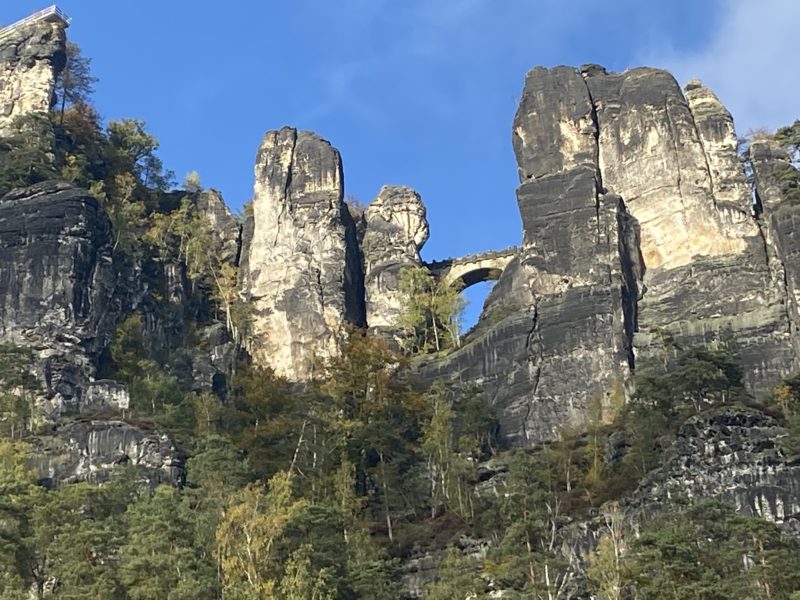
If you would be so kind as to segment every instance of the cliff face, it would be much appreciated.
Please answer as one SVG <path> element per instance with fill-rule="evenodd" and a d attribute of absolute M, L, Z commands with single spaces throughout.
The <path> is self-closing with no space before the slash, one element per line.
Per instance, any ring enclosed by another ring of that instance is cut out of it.
<path fill-rule="evenodd" d="M 66 60 L 66 39 L 63 22 L 41 22 L 23 28 L 11 35 L 0 40 L 0 135 L 7 131 L 9 125 L 17 117 L 35 112 L 45 112 L 49 110 L 53 102 L 56 79 L 64 67 Z"/>
<path fill-rule="evenodd" d="M 79 409 L 93 375 L 97 357 L 109 340 L 114 326 L 113 301 L 115 277 L 111 262 L 111 224 L 97 202 L 85 191 L 64 184 L 44 183 L 9 193 L 0 200 L 0 308 L 0 339 L 34 349 L 38 357 L 38 374 L 45 387 L 47 413 L 53 415 Z"/>
<path fill-rule="evenodd" d="M 242 272 L 244 295 L 252 303 L 253 315 L 251 349 L 256 361 L 291 379 L 305 381 L 323 366 L 325 359 L 338 353 L 338 334 L 345 323 L 364 324 L 363 283 L 354 222 L 343 200 L 343 176 L 340 154 L 330 144 L 313 133 L 285 128 L 267 133 L 258 152 L 255 173 L 256 179 L 252 209 L 252 224 L 245 227 L 245 267 Z"/>
<path fill-rule="evenodd" d="M 514 122 L 513 140 L 521 183 L 516 194 L 523 222 L 524 244 L 519 256 L 505 270 L 487 302 L 482 321 L 465 347 L 443 359 L 434 359 L 421 367 L 422 380 L 443 379 L 483 394 L 498 409 L 505 438 L 513 445 L 526 445 L 558 436 L 561 427 L 581 427 L 592 400 L 608 407 L 621 392 L 637 360 L 656 355 L 670 338 L 684 344 L 731 343 L 741 355 L 749 389 L 759 393 L 796 369 L 797 300 L 793 294 L 793 211 L 781 205 L 769 173 L 776 171 L 774 153 L 754 144 L 752 165 L 768 198 L 755 210 L 739 156 L 732 117 L 712 92 L 697 81 L 690 82 L 684 93 L 669 73 L 641 67 L 618 75 L 592 65 L 578 70 L 570 67 L 537 68 L 528 73 L 520 106 Z"/>

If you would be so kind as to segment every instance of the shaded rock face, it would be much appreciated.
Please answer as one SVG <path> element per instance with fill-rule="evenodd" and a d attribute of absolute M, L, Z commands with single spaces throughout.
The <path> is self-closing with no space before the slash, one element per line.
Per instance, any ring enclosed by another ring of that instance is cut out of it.
<path fill-rule="evenodd" d="M 96 200 L 85 191 L 64 184 L 43 183 L 11 192 L 0 200 L 0 301 L 0 340 L 32 348 L 38 354 L 38 370 L 48 398 L 44 411 L 53 415 L 80 408 L 82 397 L 93 377 L 96 357 L 108 342 L 115 323 L 115 312 L 113 298 L 115 277 L 111 259 L 112 242 L 110 222 Z M 90 403 L 97 404 L 96 396 Z"/>
<path fill-rule="evenodd" d="M 780 447 L 780 439 L 788 433 L 771 417 L 753 409 L 739 406 L 731 406 L 713 410 L 689 419 L 679 430 L 677 438 L 662 467 L 651 473 L 642 483 L 629 503 L 629 510 L 645 509 L 651 511 L 660 506 L 668 508 L 676 496 L 688 498 L 713 498 L 731 503 L 741 512 L 781 523 L 800 515 L 800 466 L 788 457 Z"/>
<path fill-rule="evenodd" d="M 183 483 L 185 471 L 185 460 L 166 435 L 155 432 L 144 431 L 121 421 L 80 421 L 60 424 L 51 434 L 30 439 L 32 450 L 32 467 L 42 482 L 51 485 L 84 481 L 97 483 L 108 480 L 114 470 L 124 465 L 133 465 L 152 487 L 163 482 L 175 485 Z"/>
<path fill-rule="evenodd" d="M 388 332 L 395 328 L 402 313 L 403 298 L 398 288 L 398 276 L 403 269 L 422 266 L 420 251 L 429 236 L 429 229 L 426 217 L 426 210 L 419 195 L 412 189 L 400 186 L 384 186 L 378 195 L 370 204 L 364 213 L 365 229 L 361 247 L 363 253 L 365 280 L 366 317 L 368 326 L 376 330 Z"/>
<path fill-rule="evenodd" d="M 749 388 L 759 393 L 796 368 L 797 298 L 793 297 L 794 214 L 787 208 L 766 220 L 754 207 L 739 156 L 732 118 L 716 96 L 698 81 L 691 81 L 683 92 L 669 73 L 645 67 L 616 74 L 597 66 L 578 68 L 536 68 L 528 73 L 520 106 L 514 121 L 513 140 L 521 184 L 517 192 L 525 241 L 518 257 L 508 265 L 488 299 L 480 323 L 464 346 L 450 355 L 420 365 L 423 382 L 441 379 L 484 395 L 497 409 L 506 441 L 518 447 L 557 437 L 562 427 L 582 427 L 592 401 L 608 407 L 623 390 L 637 360 L 659 353 L 666 336 L 685 344 L 731 343 L 741 356 Z M 753 147 L 753 169 L 766 183 L 777 168 L 768 151 Z M 777 200 L 762 200 L 764 215 Z M 774 196 L 775 182 L 763 184 Z"/>
<path fill-rule="evenodd" d="M 313 133 L 286 128 L 267 133 L 258 151 L 253 206 L 252 238 L 248 231 L 247 270 L 243 274 L 244 293 L 253 305 L 251 351 L 256 361 L 293 380 L 307 380 L 322 366 L 325 360 L 338 352 L 338 336 L 343 323 L 364 324 L 363 279 L 354 223 L 343 201 L 343 176 L 340 155 L 330 144 Z"/>
<path fill-rule="evenodd" d="M 35 112 L 45 112 L 49 110 L 53 102 L 56 79 L 65 66 L 66 60 L 66 38 L 63 23 L 41 22 L 22 29 L 10 36 L 0 41 L 0 136 L 8 131 L 9 126 L 15 118 Z"/>

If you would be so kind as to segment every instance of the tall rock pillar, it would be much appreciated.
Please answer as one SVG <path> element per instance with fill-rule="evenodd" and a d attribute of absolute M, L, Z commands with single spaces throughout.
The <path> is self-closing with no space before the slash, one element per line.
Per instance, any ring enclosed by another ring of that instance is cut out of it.
<path fill-rule="evenodd" d="M 65 32 L 66 22 L 58 21 L 42 21 L 25 26 L 10 32 L 0 31 L 0 79 L 0 135 L 7 133 L 12 122 L 17 118 L 31 113 L 49 111 L 53 101 L 56 81 L 66 62 L 66 37 Z"/>
<path fill-rule="evenodd" d="M 253 316 L 250 349 L 257 363 L 274 369 L 277 374 L 298 381 L 307 380 L 317 375 L 327 359 L 337 354 L 339 338 L 343 325 L 348 322 L 360 325 L 364 324 L 363 279 L 354 223 L 343 201 L 343 172 L 339 152 L 316 134 L 286 127 L 280 130 L 268 132 L 259 148 L 255 169 L 255 183 L 251 222 L 245 225 L 242 271 L 243 294 L 252 304 Z"/>

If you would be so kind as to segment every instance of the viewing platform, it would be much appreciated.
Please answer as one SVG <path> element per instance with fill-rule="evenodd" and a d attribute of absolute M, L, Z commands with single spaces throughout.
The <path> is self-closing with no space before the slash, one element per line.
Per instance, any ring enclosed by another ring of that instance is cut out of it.
<path fill-rule="evenodd" d="M 54 22 L 63 24 L 65 27 L 70 25 L 71 18 L 54 4 L 46 8 L 5 27 L 0 28 L 0 41 L 12 35 L 21 29 L 29 25 L 41 22 Z"/>

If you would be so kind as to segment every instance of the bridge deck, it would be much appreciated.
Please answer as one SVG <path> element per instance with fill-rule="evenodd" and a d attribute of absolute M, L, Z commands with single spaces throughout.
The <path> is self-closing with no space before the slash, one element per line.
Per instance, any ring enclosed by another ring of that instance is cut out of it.
<path fill-rule="evenodd" d="M 516 255 L 521 248 L 517 246 L 513 246 L 502 250 L 482 252 L 460 257 L 452 257 L 444 259 L 427 262 L 425 266 L 434 271 L 447 269 L 456 265 L 476 263 L 480 261 L 494 259 L 503 258 Z"/>
<path fill-rule="evenodd" d="M 46 8 L 7 26 L 0 29 L 0 41 L 12 35 L 24 27 L 35 23 L 48 21 L 51 22 L 60 22 L 68 26 L 71 20 L 65 13 L 54 4 Z"/>

